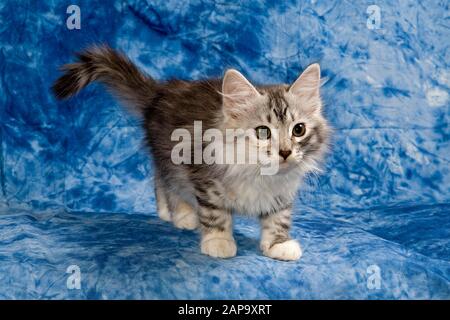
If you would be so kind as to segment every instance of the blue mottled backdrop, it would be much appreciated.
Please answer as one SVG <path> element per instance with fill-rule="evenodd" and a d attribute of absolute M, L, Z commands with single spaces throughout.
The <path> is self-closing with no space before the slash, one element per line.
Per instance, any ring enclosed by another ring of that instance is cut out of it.
<path fill-rule="evenodd" d="M 83 1 L 74 1 L 81 9 L 81 30 L 68 30 L 66 9 L 73 1 L 0 1 L 0 298 L 112 298 L 273 298 L 302 299 L 331 298 L 392 299 L 450 298 L 450 13 L 448 1 L 307 1 Z M 221 75 L 224 69 L 233 66 L 258 83 L 291 82 L 311 62 L 321 62 L 325 83 L 322 90 L 328 118 L 334 126 L 333 147 L 323 175 L 309 177 L 298 198 L 292 235 L 301 240 L 305 254 L 299 262 L 282 263 L 262 257 L 258 249 L 258 222 L 242 218 L 235 225 L 239 256 L 229 260 L 217 260 L 199 254 L 197 233 L 177 230 L 156 218 L 151 165 L 141 141 L 142 132 L 136 119 L 129 115 L 99 86 L 95 84 L 70 101 L 57 103 L 48 89 L 58 76 L 57 66 L 71 61 L 73 52 L 102 41 L 126 52 L 132 60 L 158 80 L 174 77 L 193 79 Z M 81 289 L 69 289 L 67 267 L 77 264 L 81 272 Z M 369 7 L 375 3 L 380 10 L 380 20 Z"/>

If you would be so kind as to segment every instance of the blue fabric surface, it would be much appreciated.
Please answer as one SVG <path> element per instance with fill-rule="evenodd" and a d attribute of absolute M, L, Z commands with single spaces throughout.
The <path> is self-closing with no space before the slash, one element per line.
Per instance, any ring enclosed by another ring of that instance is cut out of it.
<path fill-rule="evenodd" d="M 341 298 L 450 299 L 450 97 L 450 26 L 448 2 L 376 1 L 381 10 L 381 28 L 372 30 L 366 27 L 368 1 L 285 1 L 218 2 L 214 1 L 78 1 L 81 11 L 81 30 L 67 30 L 67 1 L 2 1 L 0 7 L 0 298 L 285 298 L 290 299 Z M 158 80 L 174 77 L 193 79 L 219 75 L 228 67 L 236 67 L 256 83 L 292 82 L 309 63 L 320 62 L 325 83 L 322 90 L 327 116 L 334 127 L 333 146 L 322 175 L 308 177 L 297 201 L 292 235 L 301 241 L 305 254 L 299 262 L 279 262 L 260 256 L 257 221 L 239 218 L 235 228 L 239 256 L 229 260 L 217 260 L 199 254 L 197 233 L 178 230 L 156 218 L 151 165 L 141 139 L 143 134 L 137 121 L 98 85 L 93 85 L 68 102 L 56 102 L 48 89 L 58 75 L 58 66 L 72 60 L 73 53 L 92 43 L 105 42 L 126 52 L 134 62 Z M 68 290 L 66 268 L 78 264 L 82 274 L 81 289 Z M 368 283 L 373 265 L 380 269 L 380 289 L 371 289 Z"/>

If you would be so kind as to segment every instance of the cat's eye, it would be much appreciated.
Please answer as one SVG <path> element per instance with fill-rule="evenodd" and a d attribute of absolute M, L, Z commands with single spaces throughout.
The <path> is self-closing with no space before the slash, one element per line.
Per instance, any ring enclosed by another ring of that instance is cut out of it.
<path fill-rule="evenodd" d="M 271 136 L 271 132 L 269 127 L 265 126 L 258 126 L 255 130 L 257 138 L 261 140 L 266 140 L 270 138 Z"/>
<path fill-rule="evenodd" d="M 306 127 L 304 123 L 299 123 L 294 126 L 292 133 L 295 137 L 299 137 L 303 136 L 306 132 Z"/>

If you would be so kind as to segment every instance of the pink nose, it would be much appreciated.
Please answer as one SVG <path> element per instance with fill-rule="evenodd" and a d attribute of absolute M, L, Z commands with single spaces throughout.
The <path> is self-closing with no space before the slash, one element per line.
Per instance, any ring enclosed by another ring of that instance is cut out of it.
<path fill-rule="evenodd" d="M 284 160 L 286 160 L 292 152 L 291 150 L 280 150 L 279 153 L 280 156 L 284 158 Z"/>

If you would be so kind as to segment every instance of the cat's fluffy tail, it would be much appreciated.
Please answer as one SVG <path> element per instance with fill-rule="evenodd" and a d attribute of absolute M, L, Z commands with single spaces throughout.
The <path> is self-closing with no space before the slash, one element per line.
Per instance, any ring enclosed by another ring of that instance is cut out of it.
<path fill-rule="evenodd" d="M 99 81 L 106 85 L 109 90 L 117 97 L 130 107 L 135 112 L 139 113 L 150 103 L 154 96 L 156 82 L 148 76 L 141 73 L 135 65 L 124 55 L 105 45 L 101 46 L 95 46 L 78 54 L 78 61 L 65 65 L 61 68 L 64 73 L 54 84 L 52 88 L 55 95 L 58 99 L 64 99 L 73 96 L 93 81 Z"/>

